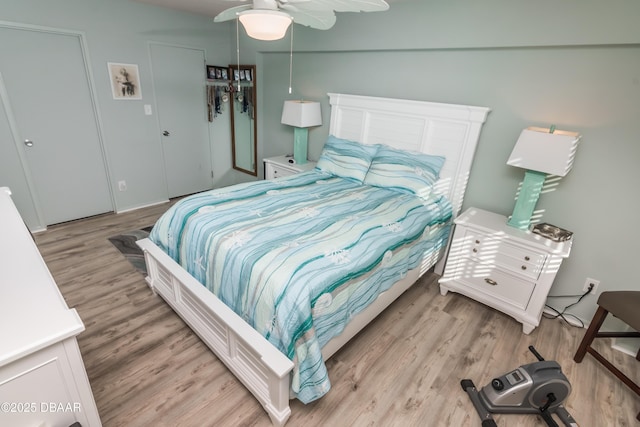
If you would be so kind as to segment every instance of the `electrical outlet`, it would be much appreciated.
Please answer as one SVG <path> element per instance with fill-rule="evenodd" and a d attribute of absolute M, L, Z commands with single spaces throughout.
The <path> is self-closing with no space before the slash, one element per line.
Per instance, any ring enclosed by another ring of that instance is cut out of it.
<path fill-rule="evenodd" d="M 585 292 L 589 290 L 590 285 L 593 285 L 593 289 L 591 290 L 590 294 L 595 295 L 600 282 L 599 280 L 591 278 L 587 278 L 585 281 L 584 287 L 583 288 L 583 292 Z"/>
<path fill-rule="evenodd" d="M 118 190 L 122 192 L 127 190 L 127 186 L 126 181 L 123 180 L 118 182 Z"/>

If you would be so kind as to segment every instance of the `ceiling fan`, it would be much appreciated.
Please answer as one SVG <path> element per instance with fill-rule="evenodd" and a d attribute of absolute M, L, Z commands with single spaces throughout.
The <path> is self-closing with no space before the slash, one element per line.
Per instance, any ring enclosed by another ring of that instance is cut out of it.
<path fill-rule="evenodd" d="M 250 37 L 262 40 L 276 40 L 282 38 L 291 22 L 317 29 L 325 30 L 331 28 L 336 22 L 335 12 L 342 12 L 383 11 L 388 10 L 389 6 L 385 0 L 253 0 L 252 3 L 233 7 L 225 10 L 214 18 L 214 22 L 221 22 L 239 18 Z M 224 0 L 226 1 L 247 2 L 247 0 Z"/>

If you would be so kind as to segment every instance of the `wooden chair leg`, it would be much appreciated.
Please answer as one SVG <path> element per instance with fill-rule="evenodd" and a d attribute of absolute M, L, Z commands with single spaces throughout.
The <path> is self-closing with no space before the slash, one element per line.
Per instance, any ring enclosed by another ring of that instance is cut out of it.
<path fill-rule="evenodd" d="M 608 311 L 599 306 L 578 348 L 574 357 L 574 361 L 579 364 L 583 359 L 588 349 L 591 345 L 598 332 L 604 321 L 608 313 Z"/>

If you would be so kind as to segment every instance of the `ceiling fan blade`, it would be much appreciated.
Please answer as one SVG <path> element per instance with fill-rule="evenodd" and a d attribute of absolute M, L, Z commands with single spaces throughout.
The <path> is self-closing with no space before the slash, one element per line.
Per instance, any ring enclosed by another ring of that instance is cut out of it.
<path fill-rule="evenodd" d="M 296 7 L 297 11 L 287 8 L 287 12 L 293 19 L 294 23 L 317 29 L 324 30 L 330 29 L 336 23 L 336 15 L 330 10 L 309 11 Z"/>
<path fill-rule="evenodd" d="M 253 0 L 253 8 L 255 9 L 274 10 L 278 10 L 278 4 L 277 0 Z"/>
<path fill-rule="evenodd" d="M 383 0 L 312 0 L 314 1 L 307 2 L 295 3 L 301 8 L 312 10 L 332 10 L 338 12 L 364 12 L 385 11 L 389 9 L 389 5 Z"/>
<path fill-rule="evenodd" d="M 295 23 L 317 29 L 325 30 L 333 27 L 336 21 L 336 17 L 334 11 L 341 12 L 383 11 L 388 9 L 389 5 L 383 0 L 253 0 L 253 3 L 234 7 L 225 10 L 219 14 L 214 18 L 214 22 L 221 22 L 236 19 L 238 13 L 246 10 L 253 9 L 276 10 L 280 9 L 284 10 L 291 16 Z M 227 1 L 247 1 L 245 0 L 224 0 Z"/>
<path fill-rule="evenodd" d="M 252 9 L 252 5 L 242 5 L 227 9 L 220 13 L 214 17 L 214 22 L 222 22 L 230 20 L 233 20 L 237 18 L 237 13 L 250 9 Z"/>

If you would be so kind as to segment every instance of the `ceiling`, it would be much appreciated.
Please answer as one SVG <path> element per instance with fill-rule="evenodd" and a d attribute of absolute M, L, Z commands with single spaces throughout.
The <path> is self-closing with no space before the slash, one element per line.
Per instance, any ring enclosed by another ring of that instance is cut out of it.
<path fill-rule="evenodd" d="M 221 12 L 229 8 L 242 5 L 248 2 L 245 0 L 165 0 L 133 0 L 139 2 L 179 10 L 196 14 L 208 16 L 213 18 Z M 389 4 L 403 0 L 386 0 Z"/>
<path fill-rule="evenodd" d="M 244 4 L 244 1 L 212 0 L 133 0 L 140 2 L 174 9 L 201 15 L 205 15 L 213 18 L 222 11 L 228 8 Z"/>

